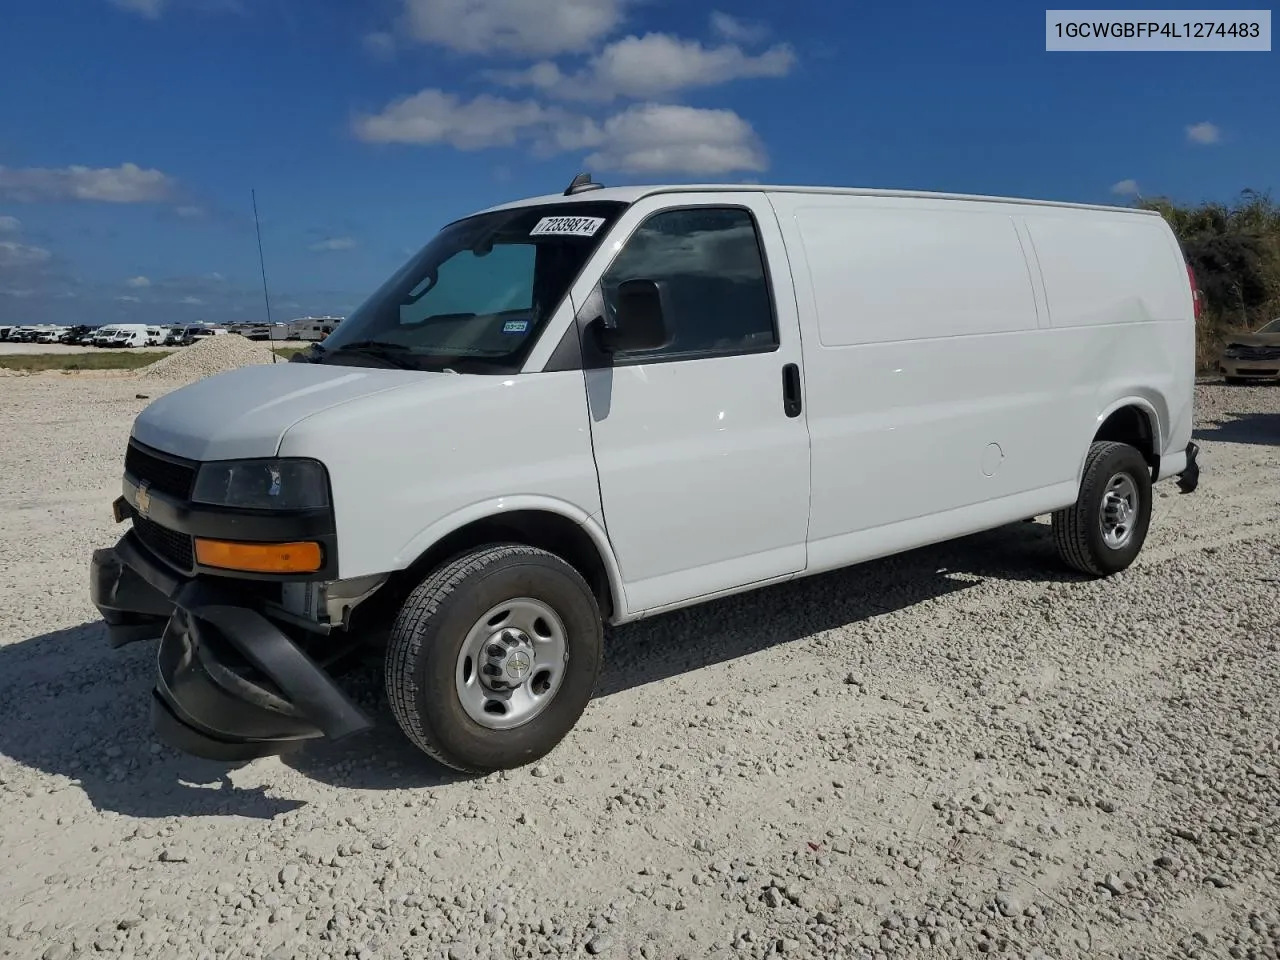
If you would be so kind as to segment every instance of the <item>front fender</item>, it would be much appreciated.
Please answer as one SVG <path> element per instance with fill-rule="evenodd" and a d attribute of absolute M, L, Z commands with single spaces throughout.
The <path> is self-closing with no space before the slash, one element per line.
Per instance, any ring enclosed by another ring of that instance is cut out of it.
<path fill-rule="evenodd" d="M 612 595 L 618 600 L 615 619 L 623 619 L 627 614 L 626 594 L 617 560 L 599 516 L 591 514 L 570 502 L 540 495 L 518 495 L 476 502 L 441 518 L 412 537 L 397 553 L 394 562 L 397 570 L 406 569 L 434 545 L 451 534 L 473 523 L 499 517 L 506 513 L 533 511 L 554 514 L 574 522 L 588 534 L 604 564 Z"/>

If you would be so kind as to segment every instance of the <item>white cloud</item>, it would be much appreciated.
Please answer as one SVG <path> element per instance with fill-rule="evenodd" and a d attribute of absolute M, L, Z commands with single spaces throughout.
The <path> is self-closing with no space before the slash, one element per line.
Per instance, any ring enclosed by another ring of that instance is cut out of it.
<path fill-rule="evenodd" d="M 336 251 L 345 251 L 353 249 L 357 244 L 353 238 L 347 237 L 340 237 L 336 238 L 330 238 L 311 245 L 309 249 L 313 251 L 321 252 Z"/>
<path fill-rule="evenodd" d="M 181 299 L 179 302 L 185 305 L 202 305 L 206 302 L 199 298 L 192 296 L 188 296 Z"/>
<path fill-rule="evenodd" d="M 128 303 L 140 303 L 141 301 L 140 297 L 129 295 L 122 295 L 115 298 L 117 302 Z"/>
<path fill-rule="evenodd" d="M 606 121 L 602 127 L 603 141 L 600 150 L 587 158 L 587 165 L 603 170 L 615 170 L 632 173 L 653 173 L 671 171 L 706 174 L 723 174 L 733 171 L 761 171 L 767 167 L 767 157 L 763 147 L 750 124 L 733 111 L 702 109 L 673 105 L 646 104 L 632 107 Z"/>
<path fill-rule="evenodd" d="M 159 17 L 163 10 L 166 0 L 110 0 L 114 5 L 124 10 L 136 13 L 148 19 L 155 19 Z"/>
<path fill-rule="evenodd" d="M 126 286 L 137 289 L 147 288 L 152 285 L 150 279 L 144 276 L 137 276 L 126 281 Z"/>
<path fill-rule="evenodd" d="M 1188 140 L 1193 143 L 1207 145 L 1219 142 L 1221 138 L 1221 131 L 1219 127 L 1208 121 L 1186 126 L 1185 131 Z"/>
<path fill-rule="evenodd" d="M 611 100 L 620 97 L 647 99 L 662 96 L 682 89 L 714 86 L 742 79 L 786 76 L 795 64 L 795 54 L 789 46 L 781 43 L 758 55 L 748 55 L 739 46 L 731 44 L 708 48 L 695 40 L 684 40 L 669 34 L 650 33 L 643 36 L 629 36 L 610 44 L 590 60 L 586 68 L 575 74 L 564 74 L 554 62 L 544 61 L 522 71 L 494 71 L 487 74 L 491 80 L 509 86 L 529 86 L 551 97 L 569 100 Z"/>
<path fill-rule="evenodd" d="M 45 263 L 51 259 L 51 253 L 46 249 L 39 247 L 22 244 L 15 241 L 0 241 L 0 269 L 21 268 L 39 265 Z"/>
<path fill-rule="evenodd" d="M 362 38 L 362 45 L 368 55 L 379 60 L 387 60 L 392 58 L 396 51 L 396 47 L 394 35 L 385 31 L 375 31 L 367 34 Z"/>
<path fill-rule="evenodd" d="M 215 283 L 221 283 L 225 281 L 225 276 L 220 273 L 215 271 L 206 275 L 205 279 L 206 279 Z"/>
<path fill-rule="evenodd" d="M 710 19 L 712 30 L 722 38 L 733 43 L 750 44 L 760 42 L 768 36 L 769 31 L 768 27 L 762 24 L 745 22 L 728 14 L 715 10 L 711 15 Z"/>
<path fill-rule="evenodd" d="M 0 216 L 0 233 L 16 233 L 21 231 L 21 223 L 17 218 L 10 216 Z"/>
<path fill-rule="evenodd" d="M 461 150 L 474 150 L 498 146 L 510 146 L 561 119 L 556 112 L 531 101 L 514 101 L 486 94 L 464 102 L 458 96 L 435 89 L 428 89 L 392 102 L 379 114 L 357 118 L 354 133 L 364 141 L 382 143 L 449 144 Z"/>
<path fill-rule="evenodd" d="M 175 212 L 179 217 L 186 219 L 193 219 L 198 218 L 204 215 L 204 211 L 200 206 L 187 205 L 176 207 Z"/>
<path fill-rule="evenodd" d="M 597 148 L 586 163 L 600 168 L 634 172 L 682 171 L 700 173 L 723 173 L 736 170 L 759 171 L 767 167 L 765 152 L 750 124 L 732 111 L 657 104 L 636 105 L 600 123 L 588 117 L 529 101 L 515 101 L 484 95 L 467 102 L 438 90 L 427 90 L 394 102 L 378 115 L 357 119 L 356 134 L 367 141 L 429 145 L 447 144 L 462 150 L 477 150 L 489 147 L 528 145 L 540 156 Z"/>
<path fill-rule="evenodd" d="M 625 9 L 633 0 L 474 0 L 405 0 L 405 28 L 414 39 L 471 54 L 500 53 L 545 57 L 588 50 L 615 30 L 623 21 Z"/>
<path fill-rule="evenodd" d="M 42 200 L 76 200 L 121 203 L 153 202 L 164 200 L 174 190 L 175 182 L 168 176 L 157 169 L 143 169 L 132 163 L 125 163 L 115 168 L 92 168 L 76 165 L 63 168 L 31 168 L 19 169 L 0 167 L 0 195 L 19 202 L 36 202 Z"/>
<path fill-rule="evenodd" d="M 1136 180 L 1132 179 L 1124 179 L 1112 185 L 1110 189 L 1112 194 L 1121 195 L 1137 195 L 1140 193 L 1139 186 Z"/>

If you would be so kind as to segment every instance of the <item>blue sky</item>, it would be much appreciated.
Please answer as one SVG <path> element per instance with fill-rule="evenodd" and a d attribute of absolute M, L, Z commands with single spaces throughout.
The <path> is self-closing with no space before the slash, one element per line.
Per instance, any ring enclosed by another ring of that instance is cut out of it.
<path fill-rule="evenodd" d="M 1190 201 L 1232 198 L 1239 190 L 1280 188 L 1280 61 L 1275 53 L 1045 53 L 1043 8 L 999 0 L 984 7 L 949 3 L 850 4 L 829 0 L 781 6 L 754 0 L 365 0 L 7 0 L 0 47 L 0 322 L 260 321 L 264 311 L 249 190 L 257 190 L 274 318 L 350 311 L 443 223 L 475 209 L 527 195 L 558 191 L 583 168 L 605 183 L 731 180 L 912 188 L 1125 203 L 1135 190 Z"/>

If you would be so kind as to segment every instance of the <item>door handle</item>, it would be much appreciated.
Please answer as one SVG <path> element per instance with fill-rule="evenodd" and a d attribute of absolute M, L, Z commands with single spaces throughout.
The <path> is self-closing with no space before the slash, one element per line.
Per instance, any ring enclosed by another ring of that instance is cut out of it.
<path fill-rule="evenodd" d="M 800 374 L 798 365 L 794 363 L 789 363 L 783 366 L 783 386 L 784 412 L 788 418 L 798 417 L 802 411 L 802 403 Z"/>

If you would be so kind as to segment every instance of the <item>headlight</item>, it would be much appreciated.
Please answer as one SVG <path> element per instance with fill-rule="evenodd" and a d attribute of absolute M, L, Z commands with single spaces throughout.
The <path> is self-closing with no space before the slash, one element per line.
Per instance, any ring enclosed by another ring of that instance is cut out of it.
<path fill-rule="evenodd" d="M 1244 345 L 1236 343 L 1229 343 L 1224 350 L 1223 355 L 1228 358 L 1237 358 L 1243 355 L 1244 349 Z"/>
<path fill-rule="evenodd" d="M 251 509 L 274 510 L 298 510 L 320 508 L 328 505 L 328 479 L 324 466 L 317 461 L 302 459 L 271 459 L 212 462 L 200 466 L 192 496 L 193 501 L 213 505 Z"/>

